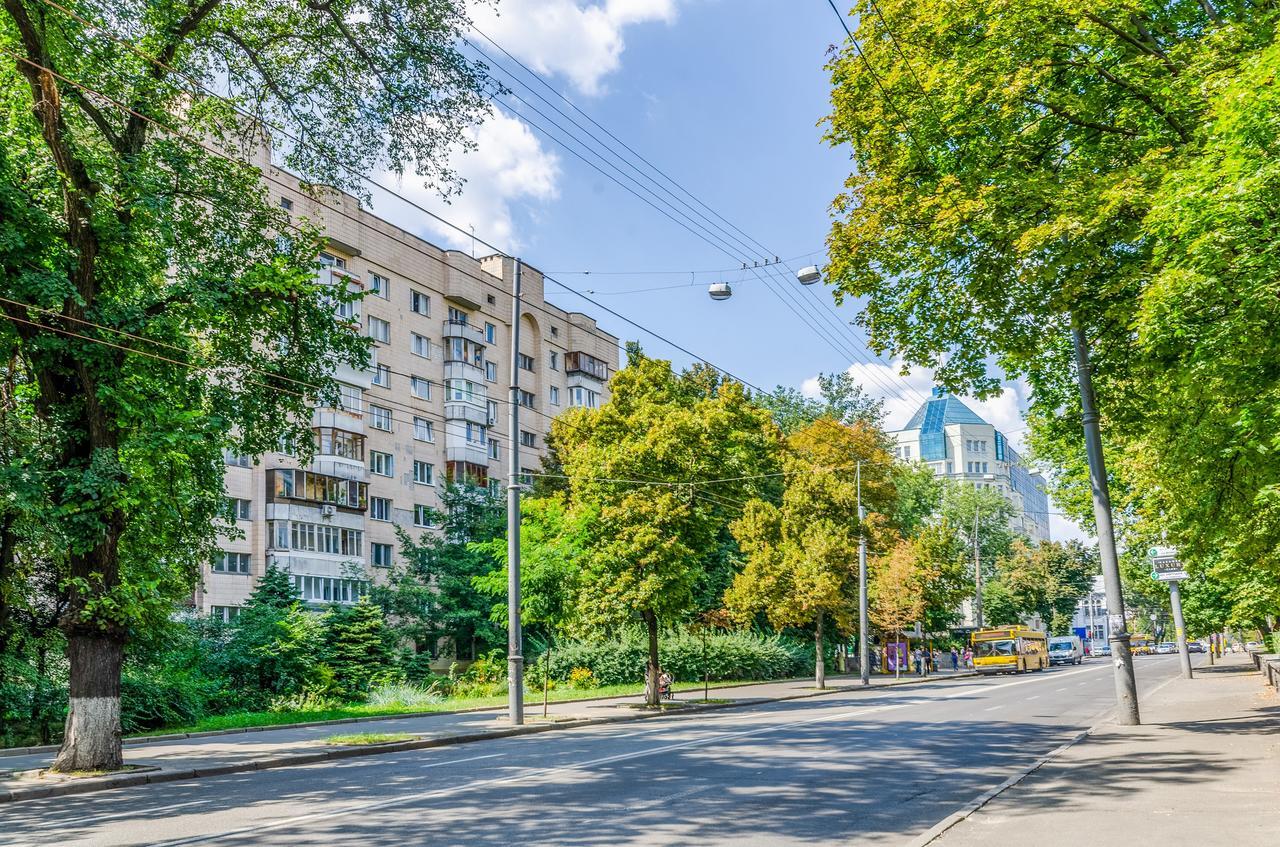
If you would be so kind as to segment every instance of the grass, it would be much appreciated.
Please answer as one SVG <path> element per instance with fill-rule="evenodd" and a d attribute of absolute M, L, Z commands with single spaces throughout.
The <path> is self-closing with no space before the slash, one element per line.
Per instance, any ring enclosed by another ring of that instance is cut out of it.
<path fill-rule="evenodd" d="M 134 737 L 280 726 L 291 724 L 397 715 L 445 713 L 471 709 L 501 707 L 507 704 L 506 692 L 491 697 L 446 698 L 437 702 L 423 703 L 409 707 L 402 704 L 382 706 L 355 704 L 320 710 L 306 710 L 241 712 L 204 718 L 192 725 L 162 729 L 139 734 Z M 595 687 L 591 689 L 551 689 L 548 699 L 553 702 L 639 695 L 643 690 L 641 683 Z M 526 694 L 526 708 L 533 709 L 543 700 L 539 685 L 533 684 Z M 704 686 L 700 680 L 673 684 L 673 690 L 680 692 L 700 692 Z M 758 680 L 711 682 L 711 688 L 722 688 L 762 682 Z M 789 680 L 775 680 L 771 682 L 785 682 Z"/>
<path fill-rule="evenodd" d="M 332 745 L 351 746 L 363 746 L 392 743 L 410 740 L 418 737 L 407 733 L 360 733 L 356 734 L 341 734 L 330 736 L 324 739 L 324 743 Z"/>

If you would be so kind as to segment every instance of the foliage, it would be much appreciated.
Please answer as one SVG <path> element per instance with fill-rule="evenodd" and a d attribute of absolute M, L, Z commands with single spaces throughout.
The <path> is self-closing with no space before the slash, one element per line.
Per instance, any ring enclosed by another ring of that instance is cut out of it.
<path fill-rule="evenodd" d="M 773 392 L 755 395 L 754 399 L 757 405 L 769 411 L 782 432 L 789 435 L 823 418 L 827 418 L 851 426 L 860 423 L 878 429 L 883 428 L 883 401 L 869 396 L 861 385 L 854 381 L 848 371 L 832 374 L 820 373 L 817 377 L 818 397 L 809 397 L 793 387 L 777 386 Z"/>
<path fill-rule="evenodd" d="M 1088 593 L 1099 568 L 1096 551 L 1085 547 L 1077 541 L 1063 543 L 1047 541 L 1033 547 L 1022 541 L 1014 541 L 1010 554 L 997 561 L 995 580 L 987 586 L 995 600 L 994 604 L 987 602 L 984 590 L 984 609 L 986 622 L 991 625 L 1016 624 L 1025 616 L 1036 615 L 1057 634 L 1063 634 L 1080 599 Z"/>
<path fill-rule="evenodd" d="M 912 627 L 922 616 L 924 609 L 923 593 L 920 589 L 921 575 L 920 563 L 921 555 L 919 543 L 903 538 L 888 553 L 875 557 L 869 564 L 869 610 L 872 620 L 886 633 L 896 633 Z"/>
<path fill-rule="evenodd" d="M 566 682 L 570 688 L 579 689 L 587 689 L 595 687 L 599 684 L 597 679 L 594 674 L 590 669 L 582 667 L 576 667 L 571 669 L 567 677 Z"/>
<path fill-rule="evenodd" d="M 393 669 L 392 634 L 385 625 L 381 609 L 362 599 L 358 604 L 347 606 L 335 606 L 328 612 L 324 636 L 324 658 L 334 676 L 334 692 L 343 699 L 354 700 L 362 698 L 374 683 L 386 679 Z"/>
<path fill-rule="evenodd" d="M 435 684 L 425 686 L 413 683 L 398 682 L 375 685 L 369 692 L 365 700 L 368 705 L 376 708 L 397 709 L 408 711 L 423 705 L 443 703 L 444 698 Z"/>

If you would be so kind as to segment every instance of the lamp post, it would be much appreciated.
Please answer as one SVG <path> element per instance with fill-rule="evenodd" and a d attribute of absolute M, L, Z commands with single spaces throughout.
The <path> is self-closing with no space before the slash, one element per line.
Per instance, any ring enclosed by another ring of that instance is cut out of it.
<path fill-rule="evenodd" d="M 521 313 L 521 261 L 516 258 L 514 265 L 512 296 L 511 363 L 511 377 L 509 401 L 509 470 L 507 492 L 508 592 L 508 706 L 510 723 L 517 726 L 523 724 L 523 670 L 520 586 L 520 529 L 519 354 L 519 344 Z"/>
<path fill-rule="evenodd" d="M 856 467 L 857 503 L 859 526 L 859 559 L 858 582 L 859 612 L 859 668 L 861 685 L 870 686 L 869 665 L 869 622 L 866 547 L 866 542 L 864 525 L 865 519 L 865 512 L 862 505 L 861 490 L 861 469 L 862 461 L 858 460 Z"/>

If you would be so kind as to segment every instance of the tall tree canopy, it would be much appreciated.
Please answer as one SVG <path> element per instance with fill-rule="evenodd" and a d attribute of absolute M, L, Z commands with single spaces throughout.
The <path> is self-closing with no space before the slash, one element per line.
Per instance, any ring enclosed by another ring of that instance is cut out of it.
<path fill-rule="evenodd" d="M 314 183 L 353 188 L 370 165 L 414 166 L 433 184 L 453 185 L 442 155 L 483 112 L 484 73 L 457 50 L 466 10 L 461 0 L 352 0 L 299 4 L 244 0 L 68 2 L 62 10 L 39 0 L 2 0 L 0 12 L 0 208 L 0 355 L 9 414 L 34 422 L 20 491 L 0 508 L 58 525 L 58 553 L 38 560 L 66 600 L 61 619 L 70 662 L 70 711 L 56 769 L 108 769 L 120 766 L 119 681 L 124 644 L 193 587 L 201 563 L 209 559 L 223 504 L 221 449 L 253 454 L 273 449 L 282 435 L 304 442 L 313 404 L 336 400 L 330 374 L 338 363 L 364 366 L 365 345 L 351 325 L 335 320 L 334 303 L 352 296 L 319 284 L 312 266 L 319 243 L 314 230 L 271 202 L 261 170 L 245 163 L 270 142 L 286 165 Z M 0 576 L 23 554 L 9 546 Z"/>

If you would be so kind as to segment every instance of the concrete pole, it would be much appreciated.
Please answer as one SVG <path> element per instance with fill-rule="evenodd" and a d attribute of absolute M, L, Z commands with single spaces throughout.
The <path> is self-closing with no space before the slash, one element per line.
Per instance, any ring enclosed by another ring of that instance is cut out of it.
<path fill-rule="evenodd" d="M 1180 595 L 1179 581 L 1171 581 L 1170 586 L 1171 603 L 1175 627 L 1176 641 L 1179 653 L 1183 679 L 1189 679 L 1193 678 Z"/>
<path fill-rule="evenodd" d="M 520 514 L 519 363 L 519 347 L 521 312 L 521 261 L 516 258 L 513 277 L 511 348 L 511 376 L 509 402 L 509 471 L 507 491 L 508 578 L 508 626 L 509 630 L 508 647 L 509 678 L 508 685 L 509 720 L 512 725 L 523 725 L 523 667 L 521 622 L 520 547 Z"/>
<path fill-rule="evenodd" d="M 982 600 L 983 588 L 983 582 L 980 564 L 979 541 L 978 537 L 979 519 L 979 509 L 975 501 L 975 515 L 973 535 L 973 546 L 975 581 L 974 620 L 976 629 L 982 629 L 984 625 Z"/>
<path fill-rule="evenodd" d="M 859 614 L 859 667 L 861 684 L 865 686 L 870 685 L 869 650 L 869 626 L 867 554 L 865 533 L 864 529 L 865 513 L 862 506 L 861 493 L 861 459 L 856 465 L 857 493 L 857 502 L 859 525 L 859 570 L 858 574 Z"/>
<path fill-rule="evenodd" d="M 1123 597 L 1112 521 L 1109 491 L 1101 440 L 1099 419 L 1089 360 L 1088 344 L 1083 331 L 1073 318 L 1072 332 L 1077 362 L 1078 378 L 1082 407 L 1082 419 L 1093 499 L 1093 504 L 1108 614 L 1107 626 L 1108 640 L 1111 646 L 1117 704 L 1117 722 L 1121 725 L 1140 725 L 1140 718 L 1129 634 L 1127 630 Z"/>

